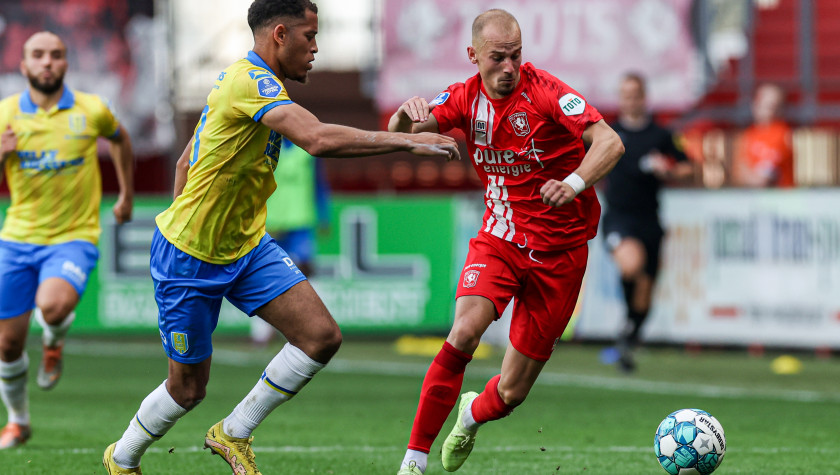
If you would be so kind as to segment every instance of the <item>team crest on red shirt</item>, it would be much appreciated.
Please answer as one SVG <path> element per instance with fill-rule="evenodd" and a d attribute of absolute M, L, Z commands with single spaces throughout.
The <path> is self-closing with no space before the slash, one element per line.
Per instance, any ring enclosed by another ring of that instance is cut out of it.
<path fill-rule="evenodd" d="M 464 275 L 463 287 L 468 288 L 475 287 L 480 273 L 480 271 L 472 269 L 466 272 Z"/>
<path fill-rule="evenodd" d="M 514 131 L 517 136 L 527 136 L 530 132 L 530 127 L 528 121 L 527 116 L 525 112 L 518 112 L 509 116 L 508 118 L 510 122 L 513 127 Z"/>

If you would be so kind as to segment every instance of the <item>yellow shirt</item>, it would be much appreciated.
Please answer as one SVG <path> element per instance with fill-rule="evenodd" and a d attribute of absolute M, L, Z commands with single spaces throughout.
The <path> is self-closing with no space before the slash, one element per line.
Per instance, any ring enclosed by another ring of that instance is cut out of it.
<path fill-rule="evenodd" d="M 273 171 L 276 167 L 282 136 L 259 123 L 262 116 L 275 106 L 292 103 L 282 83 L 260 57 L 251 50 L 247 57 L 233 64 L 221 73 L 209 95 L 195 130 L 193 146 L 189 158 L 190 165 L 184 190 L 167 210 L 157 216 L 156 222 L 163 236 L 178 249 L 196 258 L 215 264 L 228 264 L 242 257 L 258 245 L 265 233 L 266 201 L 276 187 Z"/>
<path fill-rule="evenodd" d="M 0 132 L 10 124 L 17 138 L 16 152 L 5 161 L 4 168 L 11 195 L 11 202 L 0 235 L 0 239 L 39 245 L 50 245 L 76 240 L 82 240 L 97 244 L 100 233 L 99 219 L 101 195 L 101 179 L 97 155 L 97 137 L 113 138 L 119 134 L 120 126 L 105 102 L 98 96 L 75 91 L 66 87 L 57 105 L 46 111 L 38 107 L 32 102 L 29 91 L 0 100 Z"/>

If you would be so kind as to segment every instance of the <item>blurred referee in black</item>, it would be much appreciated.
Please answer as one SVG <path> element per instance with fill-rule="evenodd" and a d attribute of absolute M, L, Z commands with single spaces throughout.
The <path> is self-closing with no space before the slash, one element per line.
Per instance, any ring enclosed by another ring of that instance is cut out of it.
<path fill-rule="evenodd" d="M 618 353 L 617 363 L 620 370 L 628 373 L 635 370 L 634 349 L 638 344 L 640 330 L 649 312 L 660 256 L 660 247 L 664 233 L 658 214 L 658 192 L 664 182 L 684 180 L 692 175 L 693 167 L 678 145 L 672 132 L 656 123 L 646 107 L 646 85 L 643 76 L 629 72 L 622 78 L 619 93 L 619 114 L 616 122 L 611 125 L 625 145 L 625 154 L 607 177 L 605 193 L 607 209 L 602 219 L 602 234 L 619 270 L 627 309 L 626 323 L 620 332 L 616 346 Z"/>

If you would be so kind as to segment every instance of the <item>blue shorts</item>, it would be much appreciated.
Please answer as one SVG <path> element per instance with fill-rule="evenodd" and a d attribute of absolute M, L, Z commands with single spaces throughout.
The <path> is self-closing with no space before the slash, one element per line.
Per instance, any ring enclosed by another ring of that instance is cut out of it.
<path fill-rule="evenodd" d="M 315 233 L 313 229 L 309 228 L 301 228 L 282 233 L 275 233 L 274 238 L 293 260 L 298 263 L 306 263 L 312 260 L 315 250 Z"/>
<path fill-rule="evenodd" d="M 0 240 L 0 319 L 6 319 L 18 316 L 34 308 L 36 292 L 40 283 L 49 278 L 58 277 L 72 285 L 81 298 L 85 290 L 89 275 L 96 265 L 99 255 L 97 247 L 90 242 L 77 240 L 53 245 L 38 245 Z"/>
<path fill-rule="evenodd" d="M 155 289 L 155 297 L 159 310 L 158 322 L 163 346 L 170 359 L 187 364 L 200 363 L 212 354 L 212 334 L 218 322 L 220 308 L 223 297 L 249 316 L 253 316 L 255 311 L 306 278 L 284 251 L 267 233 L 255 249 L 233 263 L 222 265 L 209 263 L 193 257 L 178 249 L 164 238 L 156 228 L 152 241 L 150 267 Z"/>

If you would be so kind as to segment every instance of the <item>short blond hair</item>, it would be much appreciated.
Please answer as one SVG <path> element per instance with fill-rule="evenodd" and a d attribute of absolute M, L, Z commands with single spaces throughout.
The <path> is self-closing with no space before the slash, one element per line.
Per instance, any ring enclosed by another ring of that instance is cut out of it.
<path fill-rule="evenodd" d="M 484 28 L 491 23 L 500 25 L 504 31 L 519 33 L 521 32 L 518 22 L 514 16 L 508 12 L 502 9 L 492 9 L 484 12 L 476 17 L 472 25 L 472 44 L 474 48 L 479 48 L 481 41 Z"/>

